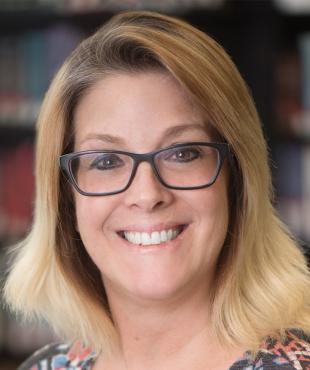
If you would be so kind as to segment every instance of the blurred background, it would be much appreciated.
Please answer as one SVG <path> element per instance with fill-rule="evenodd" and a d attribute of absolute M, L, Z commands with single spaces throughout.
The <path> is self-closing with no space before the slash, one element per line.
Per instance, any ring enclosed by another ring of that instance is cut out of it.
<path fill-rule="evenodd" d="M 310 229 L 310 0 L 80 0 L 0 0 L 0 289 L 8 266 L 6 255 L 12 245 L 26 234 L 31 224 L 34 192 L 33 167 L 34 163 L 35 123 L 42 99 L 54 74 L 66 57 L 83 38 L 92 33 L 115 13 L 128 9 L 155 10 L 185 19 L 208 33 L 221 43 L 233 59 L 250 88 L 263 123 L 263 127 L 270 150 L 270 159 L 276 196 L 276 205 L 282 218 L 296 236 L 309 259 Z M 17 364 L 39 347 L 55 339 L 45 325 L 23 325 L 8 313 L 0 298 L 0 370 L 16 369 Z"/>

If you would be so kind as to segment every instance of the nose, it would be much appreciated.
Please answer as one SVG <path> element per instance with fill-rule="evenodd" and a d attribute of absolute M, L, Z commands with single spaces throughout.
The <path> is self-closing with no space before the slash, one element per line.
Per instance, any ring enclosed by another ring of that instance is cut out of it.
<path fill-rule="evenodd" d="M 142 209 L 145 211 L 150 212 L 154 210 L 159 208 L 163 208 L 171 203 L 173 199 L 173 194 L 171 190 L 163 186 L 159 181 L 150 164 L 146 162 L 139 163 L 135 176 L 130 186 L 124 194 L 125 198 L 126 205 L 130 207 L 134 207 Z"/>

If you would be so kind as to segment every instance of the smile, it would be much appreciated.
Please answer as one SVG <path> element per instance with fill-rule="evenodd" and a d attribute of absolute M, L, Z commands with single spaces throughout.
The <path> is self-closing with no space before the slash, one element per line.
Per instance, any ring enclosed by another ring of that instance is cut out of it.
<path fill-rule="evenodd" d="M 186 225 L 179 225 L 179 226 L 172 228 L 166 230 L 154 231 L 150 233 L 146 232 L 128 231 L 123 231 L 118 234 L 125 239 L 129 242 L 136 245 L 156 245 L 168 242 L 175 239 L 185 229 Z"/>

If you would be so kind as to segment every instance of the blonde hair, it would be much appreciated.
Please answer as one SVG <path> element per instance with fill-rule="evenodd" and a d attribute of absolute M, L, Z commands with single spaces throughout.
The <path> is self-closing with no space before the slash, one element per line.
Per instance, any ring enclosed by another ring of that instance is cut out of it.
<path fill-rule="evenodd" d="M 213 39 L 181 20 L 151 12 L 127 12 L 115 16 L 92 36 L 81 43 L 59 70 L 44 100 L 37 126 L 38 131 L 36 154 L 36 198 L 33 228 L 19 247 L 4 289 L 5 297 L 11 308 L 27 317 L 44 317 L 58 333 L 69 341 L 78 339 L 98 351 L 110 349 L 118 342 L 99 271 L 88 255 L 76 231 L 74 205 L 71 189 L 59 171 L 58 156 L 73 149 L 73 114 L 81 96 L 95 83 L 109 73 L 122 72 L 138 73 L 155 69 L 172 74 L 204 112 L 222 138 L 230 145 L 232 155 L 230 193 L 230 223 L 228 235 L 217 264 L 217 272 L 212 293 L 212 323 L 217 336 L 223 343 L 243 345 L 255 352 L 265 336 L 282 336 L 290 327 L 310 332 L 310 279 L 305 258 L 276 214 L 272 204 L 272 188 L 267 149 L 258 115 L 246 86 L 233 63 L 226 53 Z"/>

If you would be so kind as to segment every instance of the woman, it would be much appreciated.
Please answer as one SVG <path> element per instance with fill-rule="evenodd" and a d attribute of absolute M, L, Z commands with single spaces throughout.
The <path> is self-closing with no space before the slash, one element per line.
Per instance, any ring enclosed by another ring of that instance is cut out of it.
<path fill-rule="evenodd" d="M 5 296 L 12 308 L 26 317 L 40 316 L 46 319 L 67 344 L 49 346 L 31 357 L 20 369 L 157 369 L 310 369 L 309 343 L 306 338 L 310 331 L 309 273 L 303 256 L 273 210 L 271 183 L 266 147 L 257 113 L 246 86 L 229 57 L 214 40 L 180 20 L 150 12 L 127 12 L 116 16 L 77 48 L 58 72 L 45 98 L 38 122 L 37 157 L 37 194 L 33 228 L 27 239 L 20 247 L 5 287 Z"/>

